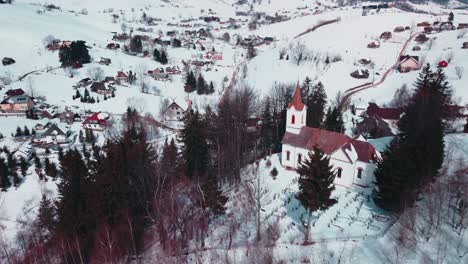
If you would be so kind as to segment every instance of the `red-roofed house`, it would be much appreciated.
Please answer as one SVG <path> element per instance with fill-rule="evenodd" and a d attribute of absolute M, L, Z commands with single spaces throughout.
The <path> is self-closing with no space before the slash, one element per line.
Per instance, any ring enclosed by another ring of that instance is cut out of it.
<path fill-rule="evenodd" d="M 128 82 L 128 75 L 122 71 L 118 71 L 117 76 L 115 78 L 116 81 L 120 83 L 123 82 Z"/>
<path fill-rule="evenodd" d="M 308 157 L 308 153 L 315 147 L 317 147 L 330 157 L 330 161 L 336 172 L 335 184 L 350 187 L 354 184 L 362 186 L 368 186 L 373 180 L 373 175 L 379 155 L 372 145 L 367 142 L 351 138 L 343 134 L 316 128 L 307 127 L 305 124 L 307 108 L 302 101 L 301 96 L 300 88 L 298 83 L 292 102 L 288 104 L 286 127 L 286 132 L 282 140 L 282 148 L 281 161 L 283 166 L 292 169 L 296 169 L 301 162 Z"/>
<path fill-rule="evenodd" d="M 108 126 L 109 125 L 110 115 L 107 113 L 101 112 L 97 112 L 92 115 L 85 119 L 85 120 L 82 124 L 84 129 L 87 129 L 101 131 L 105 130 Z"/>
<path fill-rule="evenodd" d="M 367 107 L 366 114 L 369 116 L 377 116 L 383 119 L 388 120 L 399 120 L 401 115 L 403 112 L 403 110 L 399 108 L 382 108 L 377 105 L 378 104 L 373 103 L 369 103 L 369 106 Z"/>

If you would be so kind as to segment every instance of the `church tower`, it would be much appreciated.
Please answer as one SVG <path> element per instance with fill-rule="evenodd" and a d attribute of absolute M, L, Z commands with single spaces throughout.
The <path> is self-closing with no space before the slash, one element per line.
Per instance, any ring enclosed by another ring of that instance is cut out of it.
<path fill-rule="evenodd" d="M 302 127 L 306 126 L 306 118 L 307 108 L 302 101 L 300 87 L 298 81 L 295 91 L 292 102 L 288 104 L 286 124 L 286 132 L 297 134 L 299 134 Z"/>

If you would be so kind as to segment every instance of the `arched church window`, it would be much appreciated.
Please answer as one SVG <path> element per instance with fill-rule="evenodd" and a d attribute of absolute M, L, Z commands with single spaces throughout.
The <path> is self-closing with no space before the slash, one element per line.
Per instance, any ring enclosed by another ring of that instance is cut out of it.
<path fill-rule="evenodd" d="M 291 120 L 291 124 L 295 124 L 295 115 L 292 115 Z"/>
<path fill-rule="evenodd" d="M 358 168 L 357 170 L 358 174 L 357 172 L 357 178 L 360 179 L 362 178 L 362 174 L 363 170 L 362 168 Z"/>

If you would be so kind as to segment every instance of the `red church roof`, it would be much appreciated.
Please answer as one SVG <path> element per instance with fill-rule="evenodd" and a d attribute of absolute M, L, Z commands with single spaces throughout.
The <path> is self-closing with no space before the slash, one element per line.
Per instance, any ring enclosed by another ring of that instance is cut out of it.
<path fill-rule="evenodd" d="M 339 149 L 343 149 L 348 158 L 349 154 L 344 150 L 350 151 L 352 146 L 356 152 L 358 160 L 367 163 L 377 158 L 375 149 L 370 143 L 353 139 L 343 134 L 322 129 L 307 127 L 303 127 L 298 134 L 286 132 L 282 140 L 282 144 L 287 144 L 296 147 L 311 150 L 316 147 L 323 151 L 325 154 L 330 155 Z"/>
<path fill-rule="evenodd" d="M 295 109 L 299 111 L 303 111 L 302 110 L 304 106 L 304 104 L 302 101 L 300 87 L 298 82 L 297 84 L 293 98 L 293 100 L 292 102 L 288 104 L 288 109 L 294 106 Z"/>

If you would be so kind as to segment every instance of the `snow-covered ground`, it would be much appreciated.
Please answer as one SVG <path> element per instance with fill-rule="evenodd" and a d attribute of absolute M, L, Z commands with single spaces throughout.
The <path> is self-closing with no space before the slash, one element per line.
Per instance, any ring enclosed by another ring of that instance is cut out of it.
<path fill-rule="evenodd" d="M 105 111 L 114 114 L 116 120 L 130 106 L 151 114 L 158 120 L 163 100 L 176 101 L 190 100 L 200 109 L 207 105 L 215 106 L 228 83 L 224 81 L 226 76 L 229 80 L 238 65 L 245 60 L 246 51 L 217 39 L 209 40 L 205 43 L 208 48 L 214 47 L 223 54 L 223 61 L 217 63 L 211 71 L 203 72 L 205 79 L 214 83 L 217 92 L 211 95 L 186 94 L 183 87 L 184 75 L 174 76 L 170 82 L 160 82 L 148 78 L 149 94 L 141 93 L 138 85 L 117 85 L 116 97 L 104 101 L 103 96 L 90 93 L 101 100 L 96 104 L 82 103 L 71 98 L 77 91 L 72 87 L 80 80 L 89 76 L 88 69 L 101 66 L 107 76 L 115 76 L 119 70 L 129 71 L 151 70 L 162 65 L 149 58 L 126 55 L 122 52 L 105 49 L 107 43 L 112 42 L 112 32 L 122 32 L 122 22 L 133 28 L 144 27 L 138 20 L 143 13 L 162 19 L 148 34 L 155 38 L 159 30 L 186 30 L 166 24 L 213 14 L 225 20 L 235 16 L 235 11 L 249 11 L 250 5 L 234 6 L 235 0 L 154 0 L 117 1 L 113 0 L 56 0 L 53 4 L 60 6 L 61 10 L 46 11 L 41 5 L 52 3 L 44 0 L 17 0 L 14 5 L 0 5 L 0 59 L 6 56 L 14 58 L 16 63 L 9 66 L 0 65 L 0 77 L 8 77 L 13 81 L 0 91 L 0 99 L 7 90 L 21 88 L 31 95 L 45 97 L 48 103 L 63 108 L 67 106 L 79 111 Z M 268 95 L 274 83 L 291 83 L 302 82 L 306 76 L 323 83 L 329 99 L 333 99 L 336 93 L 364 83 L 377 81 L 395 62 L 402 46 L 412 33 L 420 31 L 415 25 L 420 22 L 446 19 L 448 11 L 437 6 L 416 6 L 421 10 L 426 9 L 439 15 L 418 14 L 389 9 L 378 15 L 361 16 L 361 8 L 326 8 L 335 4 L 331 1 L 264 0 L 262 4 L 253 4 L 254 10 L 270 14 L 291 15 L 291 20 L 264 26 L 250 32 L 244 24 L 240 29 L 213 31 L 217 38 L 225 32 L 247 36 L 251 34 L 275 38 L 276 42 L 258 48 L 258 56 L 245 63 L 246 71 L 239 71 L 239 78 L 254 88 L 260 97 Z M 388 252 L 387 245 L 394 221 L 392 216 L 386 215 L 375 206 L 370 198 L 371 190 L 358 188 L 350 190 L 337 186 L 333 194 L 339 202 L 327 211 L 314 214 L 311 238 L 317 245 L 303 247 L 303 219 L 305 212 L 294 197 L 297 190 L 297 173 L 281 168 L 278 155 L 272 155 L 269 168 L 264 161 L 260 162 L 258 173 L 263 190 L 261 219 L 264 227 L 277 221 L 280 235 L 273 250 L 276 259 L 283 259 L 292 263 L 305 262 L 307 257 L 314 264 L 320 254 L 346 252 L 349 256 L 348 263 L 390 263 L 395 259 L 381 257 L 395 252 Z M 416 44 L 413 40 L 404 53 L 418 56 L 435 67 L 439 61 L 453 57 L 445 71 L 459 105 L 468 103 L 468 49 L 461 49 L 462 43 L 468 41 L 468 34 L 458 39 L 458 31 L 429 34 L 432 45 L 422 43 L 420 52 L 411 50 Z M 26 212 L 35 213 L 42 194 L 56 195 L 56 183 L 52 181 L 41 181 L 32 166 L 19 188 L 12 187 L 0 194 L 0 239 L 14 240 L 18 225 L 15 220 Z M 74 72 L 71 79 L 68 72 L 59 67 L 58 53 L 44 49 L 43 38 L 50 34 L 62 40 L 85 40 L 91 48 L 90 52 L 94 62 L 103 57 L 110 58 L 113 62 L 108 66 L 91 63 Z M 226 251 L 226 242 L 221 235 L 226 233 L 221 219 L 207 242 L 215 250 L 206 253 L 206 258 L 226 254 L 235 262 L 240 262 L 245 258 L 243 241 L 255 241 L 255 222 L 248 219 L 235 236 L 233 249 Z M 394 70 L 382 84 L 354 95 L 351 100 L 357 105 L 367 106 L 367 102 L 388 103 L 396 90 L 404 84 L 412 85 L 419 72 L 399 73 Z M 226 190 L 229 195 L 228 213 L 234 218 L 249 214 L 250 205 L 245 207 L 245 193 L 256 184 L 252 167 L 245 169 L 244 183 L 239 190 Z M 31 128 L 38 123 L 45 124 L 50 120 L 29 120 L 23 117 L 0 117 L 0 132 L 6 137 L 0 140 L 0 147 L 6 146 L 14 150 L 26 144 L 11 137 L 18 126 Z M 182 66 L 182 61 L 199 59 L 205 52 L 168 47 L 169 65 Z M 446 138 L 448 148 L 463 161 L 468 161 L 468 137 L 464 135 L 451 135 Z M 369 79 L 354 79 L 349 75 L 353 70 L 366 68 L 358 63 L 361 58 L 374 62 Z M 430 251 L 433 241 L 422 241 L 411 257 L 412 263 L 422 263 L 422 252 Z M 394 35 L 387 41 L 381 41 L 379 49 L 368 49 L 367 44 L 378 39 L 383 31 L 390 31 Z M 305 47 L 306 58 L 297 66 L 294 52 L 298 44 Z M 295 37 L 322 22 L 339 18 L 338 22 L 327 25 L 300 37 Z M 455 10 L 455 24 L 468 22 L 468 11 Z M 382 152 L 391 138 L 369 141 Z M 392 32 L 396 26 L 408 26 L 413 29 L 399 33 Z M 455 67 L 464 67 L 465 74 L 459 79 L 455 73 Z M 112 23 L 111 8 L 120 16 L 117 23 Z M 275 180 L 269 173 L 274 166 L 279 170 Z M 69 128 L 76 133 L 80 128 L 80 124 L 76 123 Z M 279 58 L 283 49 L 290 60 Z M 210 27 L 220 29 L 222 24 L 212 23 Z M 99 133 L 99 141 L 104 142 L 104 134 Z M 170 133 L 164 133 L 160 138 L 171 137 Z M 249 16 L 236 18 L 250 20 Z M 31 72 L 26 78 L 18 79 Z M 53 153 L 51 159 L 57 159 Z"/>

